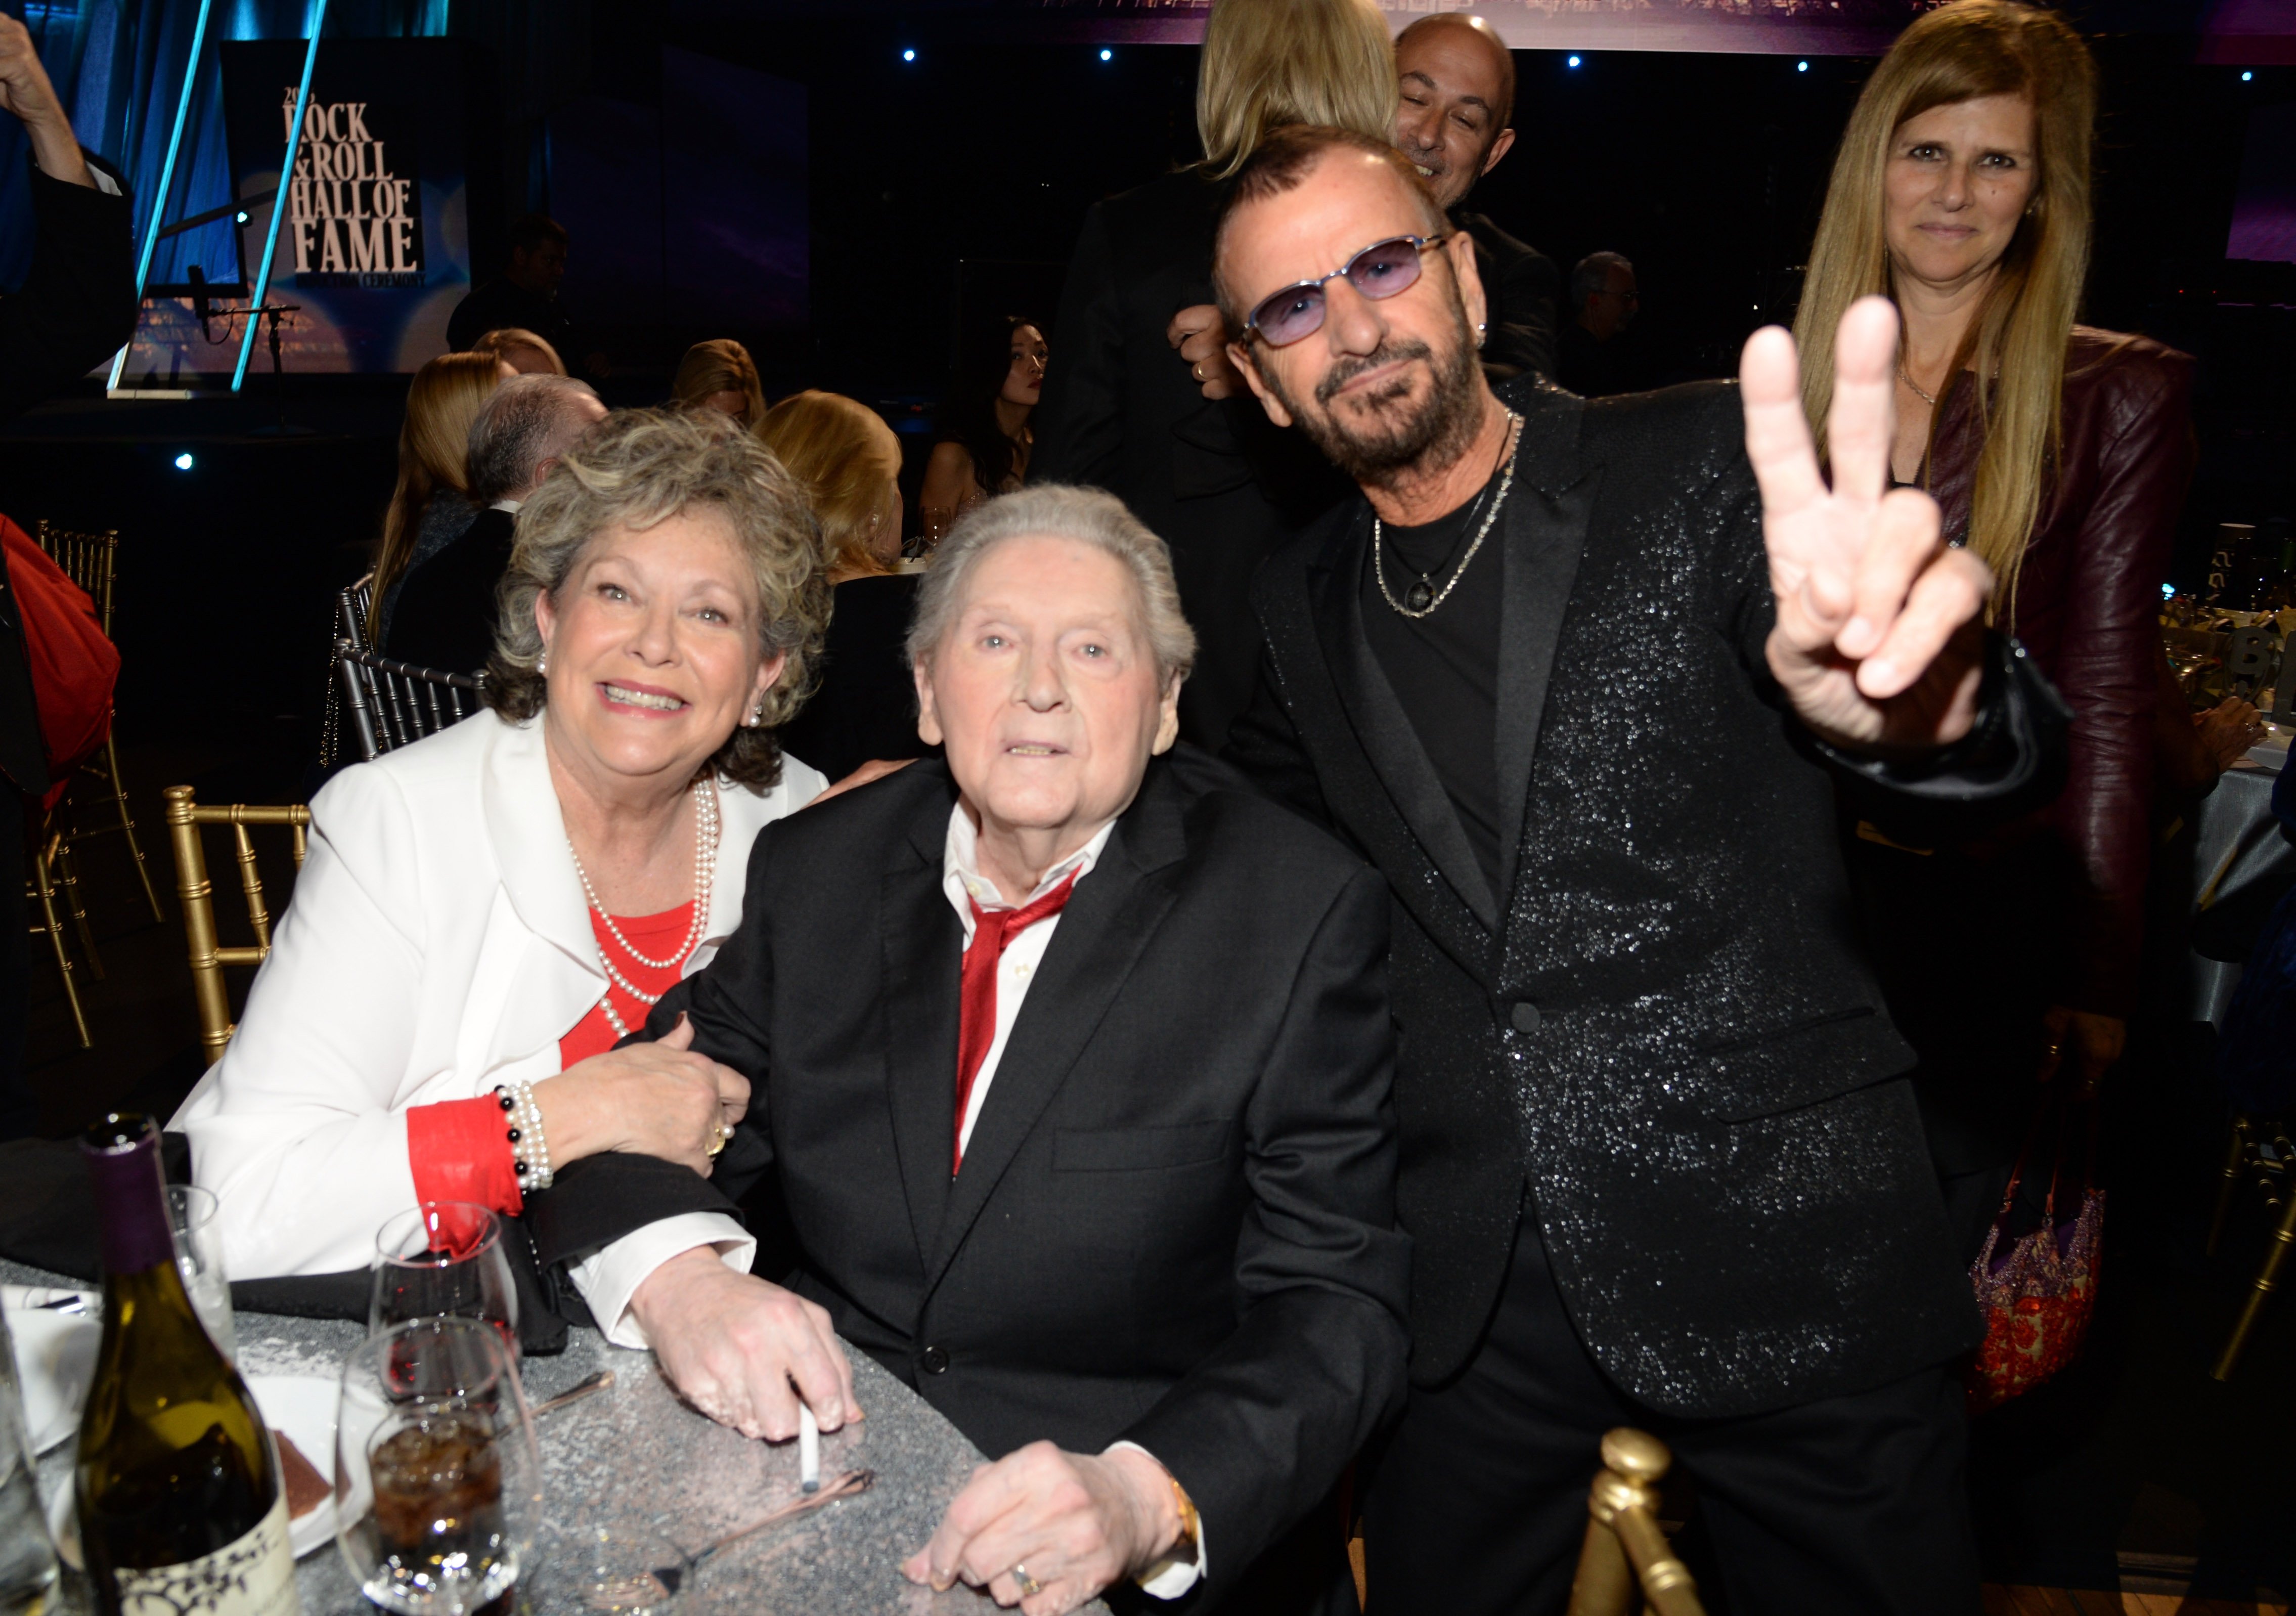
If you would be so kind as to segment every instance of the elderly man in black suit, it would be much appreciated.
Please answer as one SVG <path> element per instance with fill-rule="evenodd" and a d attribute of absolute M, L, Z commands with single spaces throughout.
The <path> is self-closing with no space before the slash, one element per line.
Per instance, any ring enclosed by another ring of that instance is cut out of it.
<path fill-rule="evenodd" d="M 787 1291 L 729 1269 L 707 1245 L 668 1260 L 636 1292 L 632 1308 L 671 1378 L 703 1409 L 752 1434 L 792 1434 L 800 1397 L 827 1427 L 855 1412 L 840 1338 L 873 1355 L 993 1456 L 906 1570 L 919 1581 L 967 1580 L 1036 1616 L 1070 1610 L 1126 1576 L 1159 1595 L 1261 1616 L 1347 1586 L 1329 1489 L 1403 1393 L 1407 1244 L 1391 1227 L 1395 1154 L 1383 885 L 1344 849 L 1176 737 L 1178 693 L 1193 650 L 1163 545 L 1109 495 L 1054 485 L 992 500 L 958 524 L 924 578 L 911 639 L 923 735 L 946 752 L 772 827 L 752 852 L 742 923 L 711 965 L 663 998 L 648 1027 L 658 1037 L 688 1017 L 694 1048 L 750 1079 L 752 1104 L 711 1180 L 651 1159 L 593 1157 L 570 1167 L 529 1215 L 545 1260 L 567 1260 L 637 1225 L 714 1207 L 772 1167 L 803 1254 Z"/>
<path fill-rule="evenodd" d="M 1267 652 L 1261 700 L 1235 728 L 1230 758 L 1362 849 L 1393 890 L 1399 1221 L 1414 1239 L 1412 1400 L 1370 1486 L 1366 1538 L 1370 1611 L 1461 1616 L 1562 1609 L 1603 1430 L 1628 1423 L 1662 1432 L 1695 1479 L 1732 1609 L 1767 1612 L 1975 1612 L 1977 1564 L 1960 1489 L 1962 1397 L 1951 1362 L 1974 1341 L 1976 1316 L 1929 1166 L 1902 1044 L 1853 942 L 1830 800 L 1833 775 L 1889 808 L 2009 797 L 2042 773 L 2054 699 L 1977 620 L 1991 581 L 1974 556 L 1940 545 L 1935 506 L 1920 492 L 1884 493 L 1894 316 L 1878 299 L 1854 309 L 1841 337 L 1829 492 L 1800 417 L 1791 340 L 1773 330 L 1749 343 L 1742 389 L 1717 383 L 1597 404 L 1518 382 L 1493 394 L 1473 357 L 1485 304 L 1472 248 L 1391 149 L 1334 129 L 1277 134 L 1240 173 L 1215 261 L 1242 367 L 1273 420 L 1302 427 L 1364 491 L 1266 567 L 1254 591 Z"/>

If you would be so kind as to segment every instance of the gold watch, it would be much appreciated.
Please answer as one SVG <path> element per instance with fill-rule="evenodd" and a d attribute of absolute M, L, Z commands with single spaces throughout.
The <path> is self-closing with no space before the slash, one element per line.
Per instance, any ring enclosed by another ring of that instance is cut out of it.
<path fill-rule="evenodd" d="M 1179 1537 L 1168 1554 L 1173 1562 L 1193 1562 L 1199 1557 L 1200 1532 L 1200 1513 L 1185 1489 L 1177 1480 L 1168 1473 L 1177 1505 L 1180 1523 Z"/>

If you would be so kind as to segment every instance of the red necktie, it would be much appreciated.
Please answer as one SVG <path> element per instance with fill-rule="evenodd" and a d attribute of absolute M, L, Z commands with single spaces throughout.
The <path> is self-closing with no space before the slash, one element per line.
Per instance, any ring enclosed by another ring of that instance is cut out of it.
<path fill-rule="evenodd" d="M 964 1125 L 973 1085 L 994 1042 L 997 1016 L 996 979 L 1001 959 L 1011 941 L 1033 924 L 1060 912 L 1069 899 L 1077 876 L 1074 871 L 1055 888 L 1021 909 L 984 911 L 976 900 L 971 900 L 975 927 L 973 939 L 964 956 L 961 977 L 960 1038 L 955 1100 L 955 1137 L 953 1143 L 952 1175 L 962 1166 Z"/>

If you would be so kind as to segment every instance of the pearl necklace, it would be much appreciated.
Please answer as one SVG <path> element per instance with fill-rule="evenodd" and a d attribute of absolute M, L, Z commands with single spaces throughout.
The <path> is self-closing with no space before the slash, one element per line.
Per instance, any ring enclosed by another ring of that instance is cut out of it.
<path fill-rule="evenodd" d="M 637 964 L 651 970 L 668 970 L 681 966 L 695 949 L 707 930 L 718 842 L 719 812 L 714 784 L 703 780 L 693 787 L 696 821 L 695 888 L 693 914 L 685 938 L 668 958 L 657 961 L 639 952 L 623 933 L 598 896 L 569 837 L 567 846 L 590 909 L 599 915 L 611 939 Z M 647 993 L 627 980 L 602 946 L 597 955 L 610 982 L 637 1002 L 650 1005 L 659 1003 L 660 995 Z M 611 989 L 599 1002 L 617 1038 L 628 1037 L 630 1029 L 612 1005 Z"/>

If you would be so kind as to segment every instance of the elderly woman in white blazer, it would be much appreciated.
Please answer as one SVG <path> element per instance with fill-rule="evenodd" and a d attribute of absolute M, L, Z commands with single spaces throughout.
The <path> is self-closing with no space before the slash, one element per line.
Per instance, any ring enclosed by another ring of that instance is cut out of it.
<path fill-rule="evenodd" d="M 569 1161 L 607 1149 L 642 1152 L 706 1172 L 749 1097 L 741 1076 L 684 1048 L 683 1036 L 618 1052 L 611 1046 L 676 979 L 702 966 L 740 919 L 750 846 L 762 827 L 818 795 L 823 777 L 777 751 L 773 730 L 800 706 L 830 605 L 802 494 L 758 441 L 718 414 L 628 412 L 611 416 L 556 467 L 521 512 L 483 712 L 432 738 L 338 775 L 314 799 L 311 850 L 234 1041 L 174 1120 L 190 1136 L 195 1180 L 218 1195 L 229 1270 L 241 1278 L 365 1267 L 380 1224 L 426 1199 L 476 1201 L 514 1213 Z M 645 1344 L 625 1307 L 632 1290 L 664 1259 L 707 1245 L 745 1273 L 753 1243 L 730 1218 L 668 1218 L 581 1262 L 572 1276 L 614 1340 Z"/>

